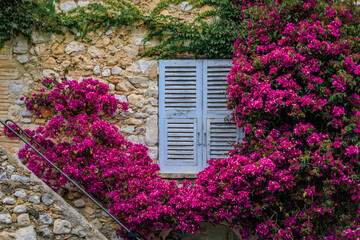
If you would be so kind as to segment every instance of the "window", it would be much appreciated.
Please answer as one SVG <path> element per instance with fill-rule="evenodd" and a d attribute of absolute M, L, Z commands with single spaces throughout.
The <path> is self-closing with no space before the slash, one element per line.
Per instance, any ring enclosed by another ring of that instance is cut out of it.
<path fill-rule="evenodd" d="M 208 160 L 214 158 L 223 158 L 227 152 L 231 149 L 229 142 L 239 139 L 241 136 L 241 131 L 232 123 L 225 122 L 224 118 L 230 114 L 226 107 L 226 97 L 225 93 L 227 84 L 227 76 L 230 70 L 231 64 L 231 60 L 160 60 L 159 67 L 160 74 L 159 85 L 159 158 L 161 173 L 196 173 L 204 169 Z"/>

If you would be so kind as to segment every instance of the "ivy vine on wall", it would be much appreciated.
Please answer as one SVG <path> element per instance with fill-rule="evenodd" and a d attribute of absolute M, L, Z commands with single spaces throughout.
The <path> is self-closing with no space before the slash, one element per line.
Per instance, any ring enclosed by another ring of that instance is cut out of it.
<path fill-rule="evenodd" d="M 219 58 L 231 58 L 234 43 L 244 26 L 236 5 L 230 0 L 213 0 L 189 1 L 193 9 L 199 9 L 205 6 L 212 6 L 210 10 L 203 11 L 193 22 L 187 22 L 174 17 L 161 14 L 162 10 L 168 8 L 170 4 L 180 4 L 182 0 L 163 0 L 149 13 L 141 11 L 138 7 L 124 0 L 106 0 L 104 4 L 92 3 L 85 7 L 79 7 L 67 13 L 56 11 L 52 0 L 13 0 L 0 3 L 0 42 L 0 48 L 8 41 L 17 36 L 22 35 L 31 40 L 31 32 L 36 28 L 46 33 L 64 34 L 65 29 L 75 35 L 77 39 L 85 39 L 89 41 L 88 33 L 101 29 L 107 30 L 112 27 L 130 26 L 140 22 L 147 28 L 147 33 L 143 43 L 155 39 L 160 43 L 144 51 L 143 56 L 151 56 L 159 58 L 169 58 L 176 55 L 187 53 L 196 57 Z"/>

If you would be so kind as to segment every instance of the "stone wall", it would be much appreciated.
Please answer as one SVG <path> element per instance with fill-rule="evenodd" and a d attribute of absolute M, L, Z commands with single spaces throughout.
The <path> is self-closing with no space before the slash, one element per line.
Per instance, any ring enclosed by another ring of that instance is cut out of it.
<path fill-rule="evenodd" d="M 103 240 L 107 239 L 91 224 L 56 193 L 40 180 L 16 159 L 11 156 L 4 148 L 0 147 L 0 240 L 9 240 L 13 239 L 20 240 L 51 239 L 80 239 Z"/>
<path fill-rule="evenodd" d="M 111 120 L 111 123 L 117 125 L 124 136 L 133 143 L 141 143 L 148 147 L 150 157 L 156 161 L 158 157 L 158 62 L 149 58 L 141 58 L 141 54 L 144 50 L 142 41 L 147 30 L 140 23 L 133 26 L 117 28 L 112 28 L 106 31 L 100 30 L 89 34 L 88 37 L 92 39 L 90 43 L 84 40 L 74 40 L 73 34 L 47 36 L 39 32 L 34 31 L 32 35 L 33 41 L 31 45 L 27 40 L 20 38 L 14 40 L 6 46 L 0 58 L 0 98 L 6 97 L 6 102 L 1 101 L 0 110 L 0 116 L 3 120 L 7 116 L 27 128 L 34 129 L 39 125 L 43 125 L 45 120 L 35 118 L 18 99 L 23 96 L 28 96 L 40 88 L 40 79 L 51 74 L 62 76 L 64 70 L 70 63 L 79 62 L 78 67 L 67 75 L 76 80 L 92 77 L 108 84 L 111 94 L 121 101 L 128 102 L 129 110 Z M 171 4 L 167 9 L 162 11 L 163 14 L 175 16 L 182 20 L 189 21 L 206 9 L 192 10 L 187 1 L 177 5 Z M 78 6 L 85 6 L 93 1 L 62 1 L 56 4 L 56 10 L 68 12 Z M 142 1 L 138 0 L 132 2 L 143 11 L 150 11 L 161 1 L 157 0 Z M 16 148 L 0 138 L 0 144 L 14 152 Z M 146 42 L 146 47 L 154 46 L 155 42 Z M 79 57 L 85 59 L 80 62 Z M 1 60 L 2 55 L 5 60 Z"/>

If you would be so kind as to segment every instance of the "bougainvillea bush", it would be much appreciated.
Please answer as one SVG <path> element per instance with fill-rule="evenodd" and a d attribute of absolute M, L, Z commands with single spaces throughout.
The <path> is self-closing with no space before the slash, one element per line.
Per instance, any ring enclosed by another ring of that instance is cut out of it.
<path fill-rule="evenodd" d="M 242 128 L 246 134 L 243 144 L 230 153 L 231 157 L 224 159 L 212 160 L 209 167 L 199 174 L 196 182 L 198 191 L 203 193 L 203 199 L 212 204 L 203 211 L 209 213 L 207 220 L 215 223 L 226 222 L 230 225 L 241 226 L 242 235 L 257 234 L 260 239 L 360 239 L 360 164 L 359 160 L 360 134 L 360 13 L 356 1 L 339 1 L 309 0 L 305 1 L 285 0 L 282 1 L 252 1 L 235 3 L 243 5 L 241 13 L 246 25 L 246 33 L 236 41 L 232 70 L 228 77 L 228 106 L 233 112 L 232 116 L 237 125 Z"/>
<path fill-rule="evenodd" d="M 202 218 L 195 214 L 185 214 L 195 198 L 193 193 L 189 192 L 190 187 L 187 183 L 180 189 L 175 182 L 164 182 L 158 173 L 159 166 L 153 163 L 147 153 L 147 148 L 139 144 L 133 144 L 120 135 L 116 126 L 109 124 L 106 120 L 128 108 L 126 103 L 120 102 L 108 93 L 108 86 L 94 79 L 85 79 L 80 82 L 75 80 L 58 82 L 52 78 L 47 78 L 42 81 L 43 88 L 26 100 L 26 107 L 40 117 L 51 117 L 46 127 L 39 126 L 35 131 L 25 130 L 38 143 L 42 146 L 44 155 L 74 180 L 82 184 L 85 190 L 97 197 L 107 204 L 111 212 L 122 221 L 132 230 L 137 230 L 145 234 L 153 233 L 157 234 L 164 230 L 172 228 L 188 232 L 195 232 Z M 30 148 L 26 145 L 19 153 L 19 158 L 25 160 L 29 169 L 55 189 L 64 186 L 68 181 Z M 7 130 L 6 134 L 11 137 L 15 136 Z"/>

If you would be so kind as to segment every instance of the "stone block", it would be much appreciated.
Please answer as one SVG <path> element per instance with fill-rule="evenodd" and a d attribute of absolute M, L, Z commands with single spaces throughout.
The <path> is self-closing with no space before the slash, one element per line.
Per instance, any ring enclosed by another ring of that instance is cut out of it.
<path fill-rule="evenodd" d="M 66 220 L 62 220 L 58 219 L 54 221 L 54 226 L 53 230 L 54 234 L 63 234 L 70 233 L 71 231 L 72 226 L 70 222 Z"/>
<path fill-rule="evenodd" d="M 13 52 L 16 53 L 23 53 L 21 54 L 27 53 L 29 45 L 28 47 L 28 41 L 27 39 L 18 37 L 19 38 L 14 39 L 13 44 Z"/>
<path fill-rule="evenodd" d="M 31 226 L 28 227 L 19 229 L 15 232 L 15 239 L 18 240 L 35 240 L 37 239 L 37 235 L 35 229 Z"/>
<path fill-rule="evenodd" d="M 10 224 L 12 223 L 12 219 L 10 214 L 0 214 L 0 223 Z"/>
<path fill-rule="evenodd" d="M 158 142 L 158 116 L 156 115 L 152 115 L 148 117 L 146 127 L 145 141 L 148 146 L 155 146 Z"/>
<path fill-rule="evenodd" d="M 30 224 L 30 221 L 29 214 L 25 213 L 24 214 L 20 214 L 17 218 L 17 221 L 20 226 L 26 226 Z"/>
<path fill-rule="evenodd" d="M 66 46 L 65 51 L 68 54 L 70 54 L 74 52 L 79 52 L 83 50 L 84 49 L 84 45 L 82 44 L 77 43 L 79 42 L 74 41 L 72 42 L 71 42 Z"/>
<path fill-rule="evenodd" d="M 77 4 L 73 1 L 67 1 L 60 4 L 60 9 L 65 12 L 68 12 L 76 8 L 77 6 Z"/>

